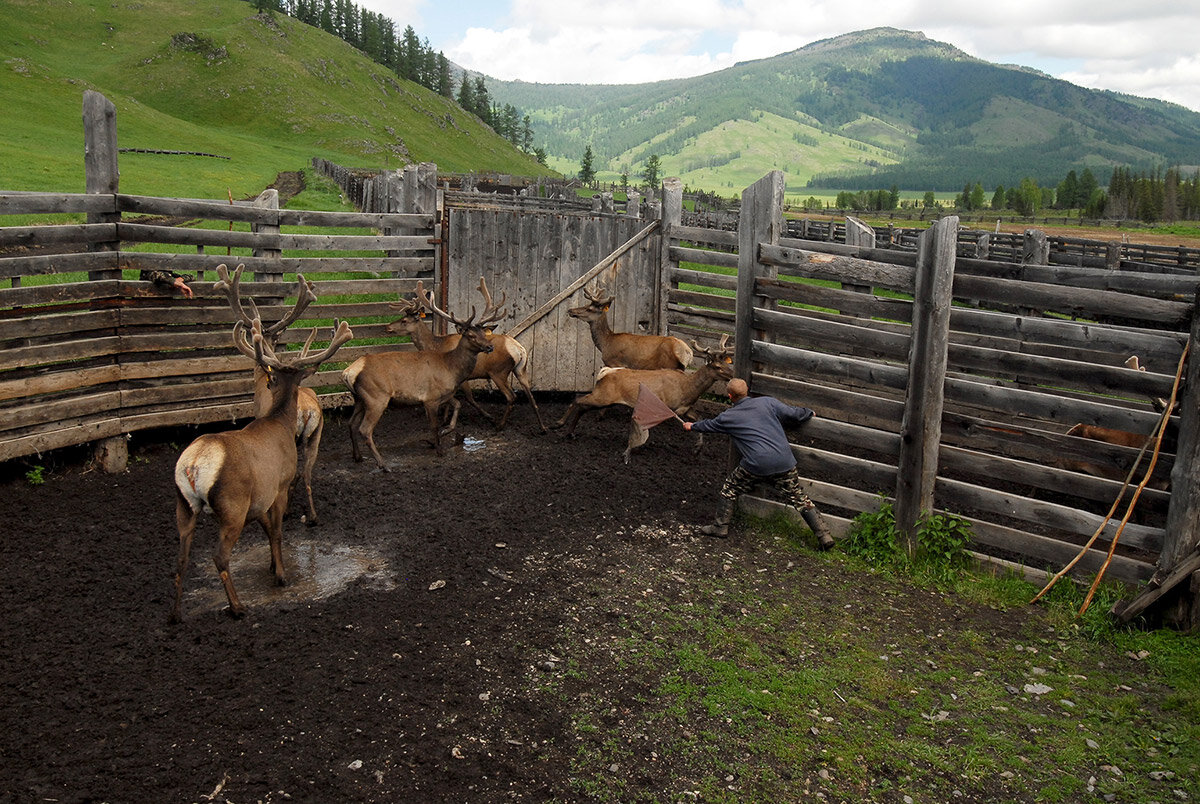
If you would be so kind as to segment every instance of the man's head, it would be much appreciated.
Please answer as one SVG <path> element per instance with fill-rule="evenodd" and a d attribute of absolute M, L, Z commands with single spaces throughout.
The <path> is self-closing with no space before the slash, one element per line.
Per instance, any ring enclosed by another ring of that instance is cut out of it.
<path fill-rule="evenodd" d="M 740 378 L 734 378 L 727 381 L 726 390 L 731 401 L 735 403 L 748 395 L 748 387 L 746 382 Z"/>

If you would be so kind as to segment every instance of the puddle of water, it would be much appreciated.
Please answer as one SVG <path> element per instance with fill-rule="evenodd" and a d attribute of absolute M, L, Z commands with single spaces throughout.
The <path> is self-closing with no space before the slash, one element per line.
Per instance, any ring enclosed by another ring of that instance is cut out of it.
<path fill-rule="evenodd" d="M 484 448 L 486 445 L 483 440 L 469 436 L 466 436 L 463 441 L 462 444 L 464 451 L 469 452 L 477 451 Z"/>
<path fill-rule="evenodd" d="M 280 603 L 319 600 L 339 593 L 356 580 L 364 579 L 375 588 L 386 590 L 395 589 L 395 579 L 384 559 L 367 547 L 352 547 L 306 539 L 291 543 L 285 536 L 283 548 L 287 586 L 277 587 L 270 571 L 270 549 L 263 537 L 243 546 L 241 542 L 235 547 L 230 569 L 241 602 L 249 608 Z M 194 551 L 185 585 L 193 588 L 186 594 L 192 605 L 207 609 L 225 609 L 228 602 L 211 560 L 211 553 Z"/>

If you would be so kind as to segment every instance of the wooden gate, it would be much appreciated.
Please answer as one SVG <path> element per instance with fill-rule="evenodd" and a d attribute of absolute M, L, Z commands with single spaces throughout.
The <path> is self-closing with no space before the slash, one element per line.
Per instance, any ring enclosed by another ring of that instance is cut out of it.
<path fill-rule="evenodd" d="M 496 208 L 457 208 L 450 205 L 442 291 L 450 309 L 466 313 L 472 306 L 483 309 L 478 287 L 482 276 L 495 299 L 506 296 L 507 318 L 495 329 L 503 333 L 519 328 L 516 338 L 530 351 L 532 382 L 535 390 L 590 391 L 596 371 L 603 365 L 586 323 L 568 317 L 567 308 L 585 303 L 582 286 L 543 311 L 574 283 L 643 231 L 649 222 L 635 217 L 617 214 L 567 214 L 562 212 Z M 598 272 L 595 278 L 615 297 L 610 314 L 610 326 L 617 331 L 658 334 L 659 238 L 656 233 L 641 239 Z M 529 317 L 541 311 L 544 315 L 529 323 Z"/>

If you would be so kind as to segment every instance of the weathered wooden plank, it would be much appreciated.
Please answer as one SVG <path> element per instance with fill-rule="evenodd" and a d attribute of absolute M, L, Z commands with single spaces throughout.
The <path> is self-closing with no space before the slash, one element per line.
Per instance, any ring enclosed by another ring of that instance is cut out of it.
<path fill-rule="evenodd" d="M 912 267 L 836 255 L 810 250 L 767 245 L 761 246 L 760 259 L 764 264 L 775 266 L 781 274 L 836 281 L 851 281 L 855 284 L 887 289 L 912 294 L 915 283 L 915 273 Z"/>
<path fill-rule="evenodd" d="M 6 215 L 61 214 L 114 214 L 117 210 L 116 195 L 109 193 L 56 193 L 5 191 L 0 193 L 0 214 Z"/>
<path fill-rule="evenodd" d="M 736 253 L 701 250 L 701 249 L 672 246 L 669 252 L 671 259 L 682 262 L 726 268 L 737 268 L 738 257 Z"/>
<path fill-rule="evenodd" d="M 0 227 L 0 248 L 39 248 L 88 244 L 95 242 L 108 242 L 117 239 L 117 223 L 90 223 L 88 224 L 24 226 L 14 226 Z"/>
<path fill-rule="evenodd" d="M 80 252 L 61 254 L 44 254 L 17 256 L 9 255 L 0 257 L 0 277 L 14 277 L 61 274 L 85 271 L 102 271 L 115 270 L 121 266 L 119 252 L 107 251 L 97 252 Z"/>
<path fill-rule="evenodd" d="M 356 235 L 294 234 L 262 232 L 225 231 L 218 229 L 200 229 L 128 223 L 116 224 L 116 237 L 126 243 L 162 243 L 220 248 L 245 248 L 265 250 L 363 251 L 423 251 L 432 249 L 431 235 L 411 236 Z"/>

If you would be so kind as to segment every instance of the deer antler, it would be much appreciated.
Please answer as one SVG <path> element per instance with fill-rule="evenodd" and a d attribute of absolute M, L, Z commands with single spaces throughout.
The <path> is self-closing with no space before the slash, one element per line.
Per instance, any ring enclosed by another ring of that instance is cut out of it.
<path fill-rule="evenodd" d="M 464 330 L 473 326 L 473 322 L 476 314 L 476 308 L 472 305 L 470 317 L 464 321 L 456 318 L 448 313 L 438 308 L 433 301 L 432 292 L 426 291 L 423 287 L 423 282 L 418 280 L 416 293 L 426 307 L 435 314 L 454 325 L 457 329 Z"/>
<path fill-rule="evenodd" d="M 584 292 L 587 299 L 593 304 L 597 306 L 605 306 L 610 304 L 615 300 L 615 296 L 608 296 L 606 290 L 602 284 L 596 282 L 596 289 L 595 293 L 585 287 Z"/>
<path fill-rule="evenodd" d="M 261 320 L 256 317 L 250 321 L 249 327 L 253 344 L 248 340 L 246 334 L 247 325 L 241 320 L 235 323 L 233 333 L 233 342 L 238 351 L 252 359 L 261 366 L 278 369 L 285 365 L 277 358 L 272 347 L 267 343 L 262 330 Z"/>
<path fill-rule="evenodd" d="M 398 302 L 389 302 L 389 307 L 397 311 L 403 316 L 408 316 L 423 317 L 425 311 L 422 302 L 419 298 L 414 297 L 409 299 L 402 299 Z"/>
<path fill-rule="evenodd" d="M 701 346 L 697 340 L 693 339 L 691 343 L 695 352 L 705 355 L 706 359 L 711 360 L 733 354 L 733 349 L 727 346 L 729 335 L 726 333 L 721 335 L 719 343 L 715 350 L 711 350 Z"/>
<path fill-rule="evenodd" d="M 506 292 L 502 294 L 499 304 L 494 304 L 491 295 L 486 286 L 485 278 L 481 276 L 479 289 L 484 297 L 486 305 L 480 321 L 479 326 L 484 326 L 498 320 L 503 317 L 503 306 L 506 299 Z"/>
<path fill-rule="evenodd" d="M 333 326 L 333 335 L 329 346 L 317 354 L 309 354 L 309 349 L 317 333 L 317 328 L 313 328 L 302 349 L 299 356 L 292 364 L 297 367 L 301 367 L 318 364 L 327 360 L 343 345 L 354 337 L 348 322 L 335 319 Z"/>
<path fill-rule="evenodd" d="M 251 315 L 247 315 L 240 298 L 240 279 L 245 266 L 240 263 L 231 276 L 226 264 L 221 264 L 216 268 L 220 280 L 212 286 L 215 291 L 226 293 L 230 305 L 243 325 L 250 328 L 255 319 L 262 321 L 252 298 L 249 302 Z M 262 336 L 271 341 L 277 340 L 280 334 L 290 326 L 316 298 L 315 284 L 298 274 L 297 278 L 298 282 L 297 300 L 291 311 L 279 321 L 262 329 Z"/>

